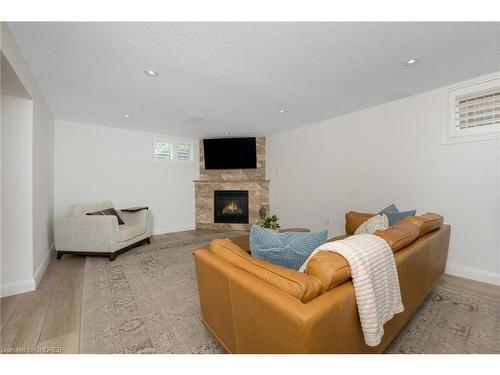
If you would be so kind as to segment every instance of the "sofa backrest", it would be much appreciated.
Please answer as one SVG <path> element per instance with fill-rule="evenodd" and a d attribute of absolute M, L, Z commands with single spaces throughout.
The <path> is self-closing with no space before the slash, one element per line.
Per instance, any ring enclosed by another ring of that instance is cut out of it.
<path fill-rule="evenodd" d="M 384 230 L 376 230 L 373 234 L 383 239 L 388 243 L 394 253 L 414 242 L 419 236 L 420 228 L 418 225 L 411 222 L 405 219 Z"/>
<path fill-rule="evenodd" d="M 345 226 L 346 234 L 350 235 L 354 234 L 354 233 L 359 226 L 367 220 L 376 215 L 377 214 L 369 213 L 363 213 L 352 211 L 350 211 L 345 214 L 346 223 Z"/>
<path fill-rule="evenodd" d="M 272 286 L 305 303 L 313 299 L 322 293 L 322 284 L 320 280 L 307 274 L 284 268 L 261 260 L 253 257 L 229 239 L 218 239 L 212 241 L 209 251 L 213 254 L 236 267 L 264 281 Z"/>
<path fill-rule="evenodd" d="M 114 208 L 112 202 L 108 200 L 104 201 L 96 202 L 81 204 L 76 204 L 71 206 L 69 212 L 69 216 L 82 216 L 88 214 L 86 213 L 94 212 L 110 208 Z"/>
<path fill-rule="evenodd" d="M 407 220 L 407 218 L 385 230 L 381 231 L 376 231 L 374 234 L 384 239 L 389 245 L 397 258 L 400 251 L 404 250 L 415 244 L 426 234 L 430 235 L 428 230 L 432 227 L 433 231 L 441 228 L 442 224 L 436 225 L 440 221 L 436 216 L 428 217 L 425 215 L 417 217 L 419 225 L 413 221 Z M 351 270 L 347 261 L 340 254 L 324 251 L 320 251 L 309 260 L 305 272 L 306 273 L 321 280 L 323 293 L 351 279 Z"/>
<path fill-rule="evenodd" d="M 345 258 L 338 254 L 325 251 L 320 251 L 309 261 L 304 274 L 283 268 L 255 258 L 248 254 L 249 244 L 249 236 L 245 235 L 227 240 L 213 240 L 210 251 L 232 264 L 256 276 L 277 288 L 298 299 L 305 302 L 339 285 L 351 279 L 351 269 Z M 443 216 L 432 213 L 428 213 L 424 215 L 408 217 L 385 230 L 373 233 L 384 239 L 395 253 L 407 247 L 423 236 L 441 227 L 443 223 Z M 349 216 L 350 229 L 366 220 L 375 214 L 350 212 L 346 214 L 346 220 Z M 318 291 L 312 280 L 319 280 L 321 285 Z M 339 236 L 328 241 L 343 239 L 346 236 Z M 312 276 L 313 279 L 303 278 L 299 275 Z"/>
<path fill-rule="evenodd" d="M 444 219 L 441 215 L 434 213 L 428 213 L 418 216 L 412 216 L 405 218 L 405 221 L 413 223 L 419 227 L 419 238 L 441 227 L 444 223 Z"/>

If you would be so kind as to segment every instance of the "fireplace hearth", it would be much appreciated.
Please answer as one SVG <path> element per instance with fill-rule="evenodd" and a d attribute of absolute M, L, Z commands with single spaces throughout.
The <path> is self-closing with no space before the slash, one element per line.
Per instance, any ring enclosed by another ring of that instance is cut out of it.
<path fill-rule="evenodd" d="M 216 190 L 214 193 L 214 223 L 237 223 L 248 224 L 249 220 L 248 209 L 248 191 L 244 190 Z"/>

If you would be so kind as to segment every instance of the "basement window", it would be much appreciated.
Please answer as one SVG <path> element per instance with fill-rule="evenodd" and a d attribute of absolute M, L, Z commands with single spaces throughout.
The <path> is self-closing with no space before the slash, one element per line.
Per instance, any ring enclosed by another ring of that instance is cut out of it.
<path fill-rule="evenodd" d="M 155 137 L 153 141 L 153 156 L 156 161 L 169 161 L 192 162 L 194 161 L 195 153 L 195 140 L 189 140 L 173 138 Z"/>
<path fill-rule="evenodd" d="M 165 160 L 172 160 L 173 156 L 172 143 L 168 141 L 158 140 L 156 140 L 154 144 L 154 155 L 156 159 Z"/>
<path fill-rule="evenodd" d="M 194 146 L 192 143 L 184 142 L 177 142 L 175 152 L 176 158 L 177 160 L 186 161 L 193 161 L 194 159 Z"/>
<path fill-rule="evenodd" d="M 485 77 L 456 86 L 452 87 L 447 90 L 447 118 L 444 137 L 444 143 L 450 144 L 454 143 L 478 141 L 500 138 L 500 74 Z"/>

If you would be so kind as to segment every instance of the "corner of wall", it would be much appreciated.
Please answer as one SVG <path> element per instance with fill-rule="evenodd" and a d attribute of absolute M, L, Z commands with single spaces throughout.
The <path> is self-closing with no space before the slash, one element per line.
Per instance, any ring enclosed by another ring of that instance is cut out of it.
<path fill-rule="evenodd" d="M 24 279 L 27 275 L 18 275 L 21 280 L 9 280 L 10 282 L 1 286 L 3 296 L 5 291 L 9 295 L 33 290 L 41 279 L 53 252 L 52 224 L 54 204 L 54 117 L 50 107 L 43 96 L 27 64 L 7 23 L 0 21 L 0 45 L 3 52 L 21 82 L 33 100 L 32 119 L 32 133 L 31 146 L 33 154 L 31 175 L 32 179 L 32 197 L 33 201 L 32 216 L 32 251 L 30 268 L 31 279 Z"/>
<path fill-rule="evenodd" d="M 50 260 L 55 258 L 55 246 L 56 245 L 52 244 L 49 249 L 48 252 L 43 260 L 37 269 L 34 275 L 34 279 L 36 287 L 37 287 L 41 280 L 50 261 Z"/>
<path fill-rule="evenodd" d="M 19 281 L 11 283 L 5 284 L 0 285 L 0 297 L 2 298 L 18 294 L 32 291 L 36 289 L 36 284 L 34 278 Z"/>

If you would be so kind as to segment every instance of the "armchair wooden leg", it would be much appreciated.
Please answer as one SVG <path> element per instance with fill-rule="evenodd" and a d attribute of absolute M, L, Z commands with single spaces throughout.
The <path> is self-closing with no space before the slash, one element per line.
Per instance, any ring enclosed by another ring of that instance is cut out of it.
<path fill-rule="evenodd" d="M 148 239 L 147 237 L 146 244 L 150 244 L 151 243 L 150 236 Z"/>
<path fill-rule="evenodd" d="M 61 253 L 63 252 L 57 251 L 56 252 L 56 259 L 59 260 L 61 259 L 63 254 Z"/>
<path fill-rule="evenodd" d="M 109 259 L 109 261 L 113 261 L 115 260 L 117 255 L 116 252 L 114 253 L 110 253 L 108 257 Z"/>

